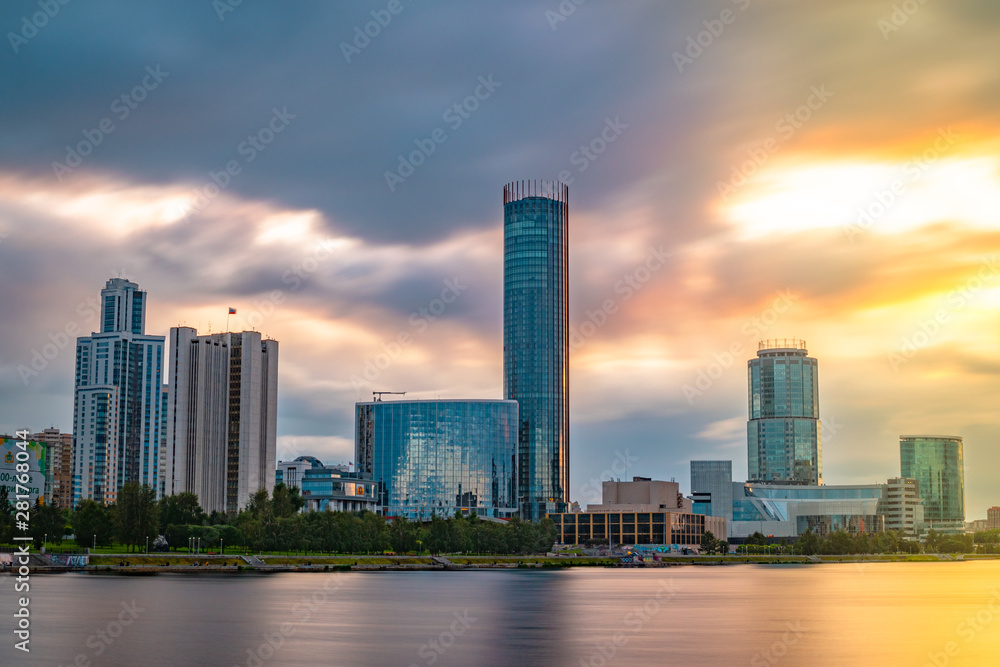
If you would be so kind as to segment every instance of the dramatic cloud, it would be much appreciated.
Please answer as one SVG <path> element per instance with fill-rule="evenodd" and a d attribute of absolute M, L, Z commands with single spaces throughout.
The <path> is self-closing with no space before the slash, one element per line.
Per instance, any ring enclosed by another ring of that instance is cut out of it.
<path fill-rule="evenodd" d="M 255 328 L 281 341 L 279 455 L 352 460 L 353 404 L 378 389 L 405 390 L 408 397 L 499 397 L 502 390 L 502 184 L 513 179 L 562 178 L 571 184 L 571 483 L 580 500 L 602 475 L 640 474 L 687 482 L 689 459 L 733 458 L 735 476 L 745 475 L 746 364 L 762 338 L 800 337 L 819 360 L 826 482 L 873 482 L 899 473 L 898 435 L 936 432 L 965 436 L 969 519 L 1000 501 L 992 491 L 1000 427 L 994 399 L 1000 388 L 1000 131 L 997 127 L 1000 8 L 990 2 L 927 3 L 901 15 L 891 2 L 849 1 L 819 5 L 780 0 L 735 0 L 707 4 L 515 2 L 442 7 L 410 2 L 372 37 L 359 38 L 382 5 L 243 4 L 219 15 L 210 3 L 187 0 L 152 8 L 117 2 L 69 3 L 33 36 L 21 35 L 33 2 L 8 3 L 0 12 L 6 42 L 0 53 L 0 281 L 0 431 L 71 425 L 73 336 L 97 326 L 92 307 L 105 280 L 121 272 L 149 291 L 148 332 L 164 334 L 178 323 L 220 331 L 228 306 L 238 307 L 231 328 Z"/>

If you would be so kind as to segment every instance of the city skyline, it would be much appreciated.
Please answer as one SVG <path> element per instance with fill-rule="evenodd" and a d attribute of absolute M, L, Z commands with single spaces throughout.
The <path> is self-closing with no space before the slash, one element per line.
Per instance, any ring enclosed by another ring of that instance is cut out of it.
<path fill-rule="evenodd" d="M 998 140 L 990 114 L 992 19 L 985 10 L 928 4 L 893 33 L 878 29 L 890 8 L 850 1 L 809 11 L 792 3 L 736 8 L 736 22 L 694 58 L 686 46 L 718 14 L 706 7 L 584 6 L 553 24 L 540 6 L 454 10 L 455 34 L 437 26 L 440 15 L 411 6 L 349 62 L 337 46 L 369 18 L 367 10 L 333 9 L 304 28 L 288 11 L 242 5 L 221 23 L 209 8 L 159 8 L 123 43 L 114 14 L 98 8 L 87 42 L 76 34 L 72 4 L 15 53 L 18 77 L 4 79 L 19 103 L 0 112 L 19 135 L 6 134 L 0 158 L 0 272 L 7 289 L 1 298 L 0 431 L 72 426 L 73 350 L 60 342 L 98 329 L 93 290 L 120 270 L 150 294 L 146 330 L 160 336 L 179 324 L 220 331 L 228 305 L 239 308 L 230 327 L 259 330 L 282 342 L 278 459 L 311 453 L 327 460 L 351 460 L 354 404 L 377 390 L 404 390 L 414 398 L 502 398 L 502 237 L 497 188 L 512 178 L 571 178 L 574 202 L 570 276 L 572 499 L 589 500 L 591 483 L 627 459 L 632 473 L 686 480 L 688 459 L 732 459 L 734 479 L 745 478 L 746 380 L 744 366 L 762 338 L 802 337 L 822 363 L 824 481 L 843 484 L 881 481 L 899 475 L 898 440 L 902 433 L 947 433 L 964 437 L 968 518 L 981 518 L 990 505 L 1000 426 L 992 397 L 998 393 L 1000 272 L 997 262 Z M 303 78 L 284 82 L 259 48 L 263 26 L 307 48 L 280 54 L 280 73 L 294 68 Z M 69 173 L 53 172 L 88 137 L 101 138 Z M 952 35 L 949 48 L 925 49 L 922 36 L 931 24 Z M 52 93 L 29 82 L 49 79 L 56 70 L 80 83 Z M 247 68 L 225 69 L 227 49 L 245 59 Z M 789 51 L 823 67 L 789 68 Z M 442 42 L 410 48 L 431 30 Z M 115 46 L 107 51 L 86 48 L 92 38 Z M 374 76 L 393 84 L 369 93 Z M 107 116 L 115 131 L 98 131 Z"/>

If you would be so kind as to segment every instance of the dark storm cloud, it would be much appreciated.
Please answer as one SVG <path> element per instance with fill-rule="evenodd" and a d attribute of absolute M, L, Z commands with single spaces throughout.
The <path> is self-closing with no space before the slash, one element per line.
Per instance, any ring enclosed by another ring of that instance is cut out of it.
<path fill-rule="evenodd" d="M 208 2 L 177 2 L 158 8 L 108 2 L 66 6 L 18 54 L 3 50 L 3 83 L 16 103 L 0 109 L 0 121 L 20 130 L 1 139 L 0 165 L 44 173 L 104 117 L 116 125 L 79 170 L 95 169 L 158 182 L 202 181 L 237 156 L 241 143 L 264 127 L 276 107 L 296 117 L 230 185 L 235 193 L 323 211 L 357 235 L 375 239 L 428 240 L 461 228 L 496 226 L 501 184 L 517 178 L 555 178 L 577 148 L 599 134 L 607 117 L 648 124 L 632 134 L 669 131 L 684 114 L 667 103 L 660 114 L 642 108 L 668 72 L 662 27 L 683 23 L 684 12 L 652 3 L 624 7 L 587 4 L 553 30 L 540 3 L 450 5 L 446 13 L 432 3 L 404 2 L 402 11 L 348 63 L 341 44 L 350 43 L 383 4 L 243 3 L 220 21 Z M 392 193 L 383 176 L 439 127 L 448 138 Z M 612 191 L 633 179 L 642 165 L 631 165 L 620 150 L 581 198 Z M 170 74 L 122 119 L 110 110 L 116 99 L 141 83 L 148 65 Z M 475 94 L 482 78 L 498 84 L 473 112 L 446 112 Z M 13 27 L 33 3 L 6 6 L 0 24 Z"/>

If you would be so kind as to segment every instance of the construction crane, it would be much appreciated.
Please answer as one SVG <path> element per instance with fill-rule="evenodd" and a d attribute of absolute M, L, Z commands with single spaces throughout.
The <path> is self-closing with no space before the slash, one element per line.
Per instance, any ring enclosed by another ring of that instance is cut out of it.
<path fill-rule="evenodd" d="M 382 391 L 373 391 L 374 402 L 382 402 L 382 395 L 385 394 L 406 395 L 406 392 Z"/>

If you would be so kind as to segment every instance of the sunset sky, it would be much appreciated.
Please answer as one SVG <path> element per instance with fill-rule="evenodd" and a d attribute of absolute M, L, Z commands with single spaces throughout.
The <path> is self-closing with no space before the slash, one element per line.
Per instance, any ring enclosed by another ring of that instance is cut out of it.
<path fill-rule="evenodd" d="M 179 324 L 220 332 L 232 306 L 231 329 L 255 328 L 280 341 L 278 459 L 310 454 L 332 462 L 353 460 L 353 405 L 377 390 L 407 391 L 407 398 L 500 398 L 502 390 L 502 185 L 515 179 L 564 179 L 570 184 L 571 322 L 579 336 L 571 353 L 571 499 L 598 503 L 592 481 L 612 475 L 677 479 L 686 493 L 690 459 L 732 459 L 737 480 L 746 477 L 747 364 L 761 338 L 801 337 L 818 360 L 825 483 L 871 483 L 898 475 L 900 434 L 955 434 L 964 437 L 968 520 L 1000 502 L 1000 134 L 1000 4 L 987 0 L 806 3 L 789 0 L 447 3 L 232 3 L 184 0 L 152 6 L 113 2 L 68 3 L 38 29 L 25 28 L 38 3 L 15 0 L 0 10 L 0 342 L 0 432 L 72 426 L 73 343 L 28 374 L 34 356 L 69 327 L 86 333 L 98 327 L 88 308 L 108 278 L 122 274 L 148 290 L 147 333 L 165 334 Z M 422 315 L 450 284 L 461 295 L 438 316 Z M 412 172 L 399 162 L 421 149 Z M 410 346 L 393 347 L 400 333 L 412 335 Z"/>

